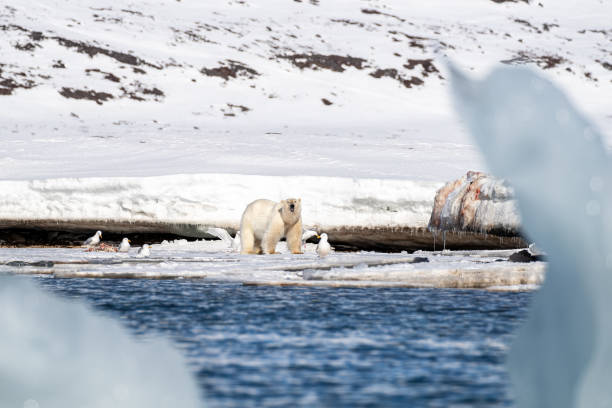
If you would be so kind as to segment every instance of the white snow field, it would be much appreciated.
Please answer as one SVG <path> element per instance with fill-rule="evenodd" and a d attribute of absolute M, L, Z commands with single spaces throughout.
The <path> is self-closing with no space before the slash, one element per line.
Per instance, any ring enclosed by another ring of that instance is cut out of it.
<path fill-rule="evenodd" d="M 181 174 L 153 177 L 66 178 L 0 182 L 0 223 L 47 220 L 49 226 L 59 222 L 73 225 L 95 221 L 101 224 L 123 224 L 125 230 L 129 230 L 129 224 L 134 224 L 134 229 L 167 230 L 173 225 L 175 231 L 189 234 L 189 226 L 194 226 L 190 234 L 204 234 L 209 225 L 235 230 L 239 229 L 240 218 L 247 204 L 257 197 L 302 197 L 303 207 L 302 214 L 305 225 L 326 229 L 343 227 L 412 226 L 426 226 L 431 212 L 432 191 L 441 186 L 440 183 L 390 179 L 354 179 L 338 177 L 304 176 L 279 176 L 273 177 L 249 175 L 219 174 Z"/>
<path fill-rule="evenodd" d="M 437 188 L 471 170 L 484 171 L 483 160 L 453 111 L 447 94 L 448 82 L 442 60 L 448 57 L 475 74 L 482 74 L 497 64 L 528 65 L 560 84 L 605 133 L 612 123 L 609 108 L 612 31 L 609 26 L 611 3 L 594 0 L 577 3 L 570 1 L 497 2 L 480 0 L 458 2 L 432 1 L 279 1 L 253 2 L 151 1 L 25 1 L 9 0 L 0 5 L 0 108 L 3 114 L 0 120 L 0 226 L 111 227 L 120 230 L 155 228 L 200 237 L 203 225 L 236 229 L 242 209 L 255 198 L 303 197 L 305 225 L 349 231 L 345 239 L 355 239 L 356 228 L 385 229 L 389 245 L 395 229 L 409 231 L 396 237 L 407 246 L 431 248 L 431 233 L 420 247 L 408 238 L 417 229 L 426 229 Z"/>

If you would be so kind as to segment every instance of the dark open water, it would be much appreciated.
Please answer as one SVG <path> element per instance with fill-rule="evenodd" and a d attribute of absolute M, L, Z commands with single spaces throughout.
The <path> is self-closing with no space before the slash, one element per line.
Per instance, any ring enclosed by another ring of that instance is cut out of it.
<path fill-rule="evenodd" d="M 289 407 L 304 406 L 351 407 L 487 407 L 512 405 L 504 360 L 515 329 L 525 317 L 532 293 L 494 293 L 476 290 L 403 289 L 362 288 L 358 289 L 247 287 L 236 284 L 213 284 L 195 280 L 127 280 L 38 278 L 40 284 L 65 296 L 82 298 L 96 308 L 122 321 L 134 333 L 141 336 L 154 336 L 161 333 L 171 338 L 185 354 L 200 384 L 207 407 Z"/>

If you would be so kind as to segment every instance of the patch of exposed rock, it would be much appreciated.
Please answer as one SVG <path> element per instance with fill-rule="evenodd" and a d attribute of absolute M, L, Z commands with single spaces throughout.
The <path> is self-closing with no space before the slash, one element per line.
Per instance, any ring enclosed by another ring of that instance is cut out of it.
<path fill-rule="evenodd" d="M 404 75 L 394 68 L 388 68 L 384 69 L 378 69 L 375 71 L 370 73 L 369 75 L 375 78 L 379 78 L 388 77 L 396 80 L 407 88 L 424 84 L 424 79 L 414 75 L 408 76 Z M 408 59 L 406 64 L 403 65 L 404 68 L 412 72 L 420 66 L 420 74 L 423 78 L 427 77 L 431 74 L 438 74 L 439 78 L 443 78 L 439 75 L 439 71 L 433 63 L 431 59 Z"/>
<path fill-rule="evenodd" d="M 243 63 L 232 60 L 227 60 L 223 62 L 220 62 L 218 67 L 210 68 L 203 67 L 200 71 L 203 75 L 223 78 L 226 81 L 232 78 L 244 77 L 249 79 L 253 79 L 260 75 L 257 71 Z"/>
<path fill-rule="evenodd" d="M 313 54 L 293 54 L 291 55 L 278 55 L 277 58 L 286 59 L 293 63 L 298 68 L 303 69 L 307 68 L 312 69 L 328 69 L 335 72 L 341 72 L 345 71 L 346 67 L 353 67 L 357 69 L 364 69 L 366 60 L 361 58 L 346 56 L 335 55 Z"/>
<path fill-rule="evenodd" d="M 109 93 L 105 92 L 99 92 L 91 90 L 83 90 L 64 87 L 59 93 L 66 98 L 78 99 L 80 100 L 84 99 L 93 101 L 100 105 L 104 102 L 110 99 L 113 99 L 113 95 Z"/>
<path fill-rule="evenodd" d="M 370 76 L 377 78 L 388 77 L 394 79 L 398 81 L 406 87 L 410 88 L 414 85 L 420 85 L 425 84 L 423 80 L 415 76 L 413 76 L 406 78 L 399 73 L 396 69 L 391 68 L 389 69 L 379 69 L 371 73 L 370 72 Z"/>
<path fill-rule="evenodd" d="M 543 255 L 533 254 L 529 251 L 524 249 L 510 255 L 509 260 L 510 262 L 521 263 L 527 263 L 539 261 L 546 261 L 546 259 Z"/>
<path fill-rule="evenodd" d="M 533 53 L 525 51 L 520 51 L 516 56 L 510 59 L 504 60 L 500 62 L 507 64 L 514 65 L 527 64 L 532 63 L 537 65 L 543 69 L 550 69 L 567 62 L 565 58 L 559 56 L 553 55 L 537 55 Z"/>
<path fill-rule="evenodd" d="M 131 54 L 115 51 L 110 49 L 89 44 L 81 41 L 55 36 L 47 36 L 40 32 L 31 30 L 14 24 L 9 25 L 0 25 L 0 30 L 5 31 L 14 30 L 28 33 L 29 39 L 34 42 L 30 46 L 21 44 L 14 45 L 18 49 L 25 47 L 29 50 L 36 48 L 38 42 L 45 40 L 54 40 L 60 45 L 66 48 L 72 49 L 77 52 L 93 57 L 98 54 L 105 55 L 119 62 L 131 65 L 145 65 L 160 69 L 161 67 L 157 66 Z"/>

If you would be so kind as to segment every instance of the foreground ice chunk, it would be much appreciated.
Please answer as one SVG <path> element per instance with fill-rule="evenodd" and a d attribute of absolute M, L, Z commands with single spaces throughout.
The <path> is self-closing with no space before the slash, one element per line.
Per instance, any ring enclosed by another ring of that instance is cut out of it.
<path fill-rule="evenodd" d="M 498 68 L 482 81 L 471 81 L 451 67 L 455 105 L 482 149 L 489 167 L 496 176 L 509 180 L 514 187 L 523 224 L 529 238 L 535 240 L 550 257 L 550 266 L 545 283 L 535 299 L 528 320 L 521 330 L 511 352 L 509 363 L 519 407 L 595 407 L 612 405 L 612 389 L 610 385 L 612 369 L 612 320 L 609 315 L 612 308 L 611 262 L 605 263 L 606 255 L 612 253 L 609 240 L 610 227 L 610 168 L 599 133 L 570 103 L 565 95 L 547 80 L 526 69 Z"/>
<path fill-rule="evenodd" d="M 0 407 L 40 406 L 46 408 L 85 407 L 200 407 L 199 391 L 180 354 L 163 341 L 136 342 L 114 321 L 96 315 L 82 305 L 61 299 L 45 292 L 24 279 L 0 275 L 0 379 Z"/>

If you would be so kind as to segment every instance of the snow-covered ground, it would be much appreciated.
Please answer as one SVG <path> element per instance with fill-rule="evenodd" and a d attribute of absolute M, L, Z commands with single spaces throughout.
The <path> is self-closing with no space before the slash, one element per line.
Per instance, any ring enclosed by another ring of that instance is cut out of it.
<path fill-rule="evenodd" d="M 325 229 L 338 227 L 425 228 L 428 222 L 436 189 L 470 170 L 486 170 L 478 152 L 454 112 L 447 94 L 448 83 L 443 60 L 447 57 L 478 76 L 500 62 L 534 67 L 561 85 L 610 137 L 609 91 L 612 80 L 609 19 L 612 9 L 608 2 L 588 0 L 579 4 L 570 1 L 504 2 L 477 0 L 450 3 L 440 0 L 428 2 L 389 0 L 319 2 L 274 0 L 259 4 L 241 1 L 213 2 L 189 1 L 54 1 L 24 2 L 9 0 L 0 5 L 0 108 L 3 114 L 0 120 L 0 226 L 26 220 L 30 225 L 77 221 L 86 227 L 112 221 L 172 225 L 237 227 L 242 209 L 255 198 L 280 199 L 296 195 L 304 200 L 304 223 Z"/>
<path fill-rule="evenodd" d="M 59 221 L 73 224 L 91 222 L 122 224 L 122 230 L 129 230 L 129 225 L 143 229 L 146 223 L 151 230 L 173 230 L 167 224 L 179 226 L 193 226 L 191 235 L 203 234 L 209 226 L 219 226 L 234 231 L 238 229 L 242 213 L 249 202 L 259 197 L 269 197 L 279 200 L 286 197 L 302 197 L 302 215 L 305 225 L 324 230 L 342 227 L 377 227 L 382 225 L 390 227 L 412 226 L 425 227 L 428 222 L 433 194 L 440 183 L 389 179 L 355 179 L 335 177 L 297 176 L 274 177 L 225 174 L 200 174 L 196 175 L 175 175 L 154 177 L 72 178 L 0 182 L 0 224 L 21 221 L 49 220 L 51 225 Z M 186 227 L 174 231 L 188 234 L 190 228 Z"/>
<path fill-rule="evenodd" d="M 278 245 L 279 254 L 267 256 L 242 255 L 232 252 L 223 241 L 196 241 L 178 240 L 152 246 L 151 257 L 137 258 L 137 248 L 132 248 L 128 254 L 101 252 L 87 252 L 80 248 L 0 249 L 0 271 L 21 274 L 44 274 L 59 278 L 91 277 L 104 278 L 153 278 L 162 279 L 185 278 L 201 278 L 214 282 L 238 282 L 251 285 L 349 286 L 354 287 L 377 286 L 476 288 L 489 288 L 496 290 L 534 289 L 543 282 L 545 267 L 544 262 L 524 263 L 509 262 L 507 257 L 515 251 L 419 251 L 409 255 L 404 253 L 386 254 L 371 252 L 333 253 L 322 259 L 317 256 L 314 244 L 306 244 L 304 256 L 289 254 L 284 243 Z"/>

